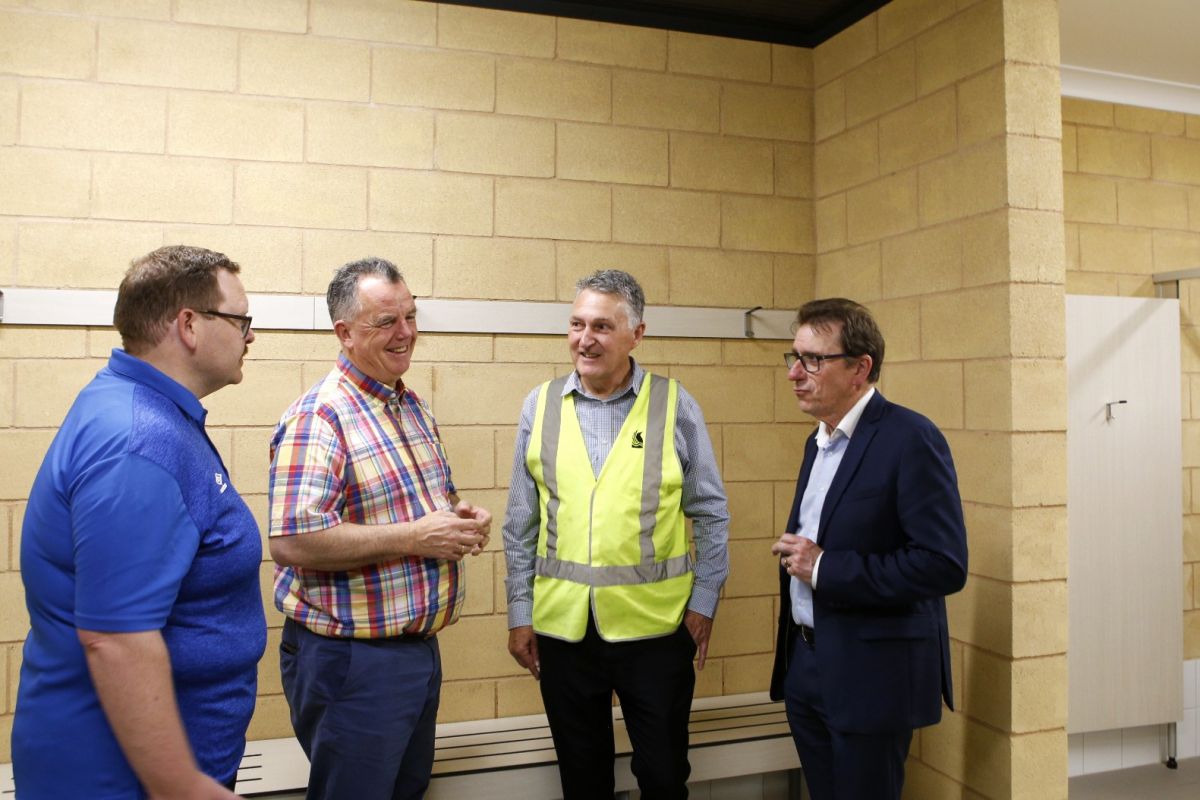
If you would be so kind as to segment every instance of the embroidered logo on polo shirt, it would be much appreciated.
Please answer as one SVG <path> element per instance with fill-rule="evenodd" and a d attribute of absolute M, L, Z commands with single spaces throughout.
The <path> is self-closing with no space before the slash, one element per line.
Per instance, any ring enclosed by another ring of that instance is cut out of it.
<path fill-rule="evenodd" d="M 216 472 L 214 475 L 216 485 L 220 487 L 220 493 L 222 494 L 229 488 L 229 484 L 226 482 L 222 473 Z"/>
<path fill-rule="evenodd" d="M 642 449 L 644 446 L 644 441 L 642 431 L 635 431 L 632 438 L 631 448 L 636 449 Z"/>

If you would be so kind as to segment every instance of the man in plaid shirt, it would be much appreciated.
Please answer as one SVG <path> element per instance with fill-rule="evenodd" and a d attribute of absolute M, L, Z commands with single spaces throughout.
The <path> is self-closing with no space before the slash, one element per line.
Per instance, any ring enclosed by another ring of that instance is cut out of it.
<path fill-rule="evenodd" d="M 340 267 L 327 290 L 327 304 L 342 351 L 333 370 L 300 398 L 283 415 L 271 441 L 270 508 L 270 552 L 275 561 L 275 605 L 287 616 L 281 642 L 281 676 L 295 732 L 311 763 L 308 798 L 420 798 L 430 779 L 442 671 L 435 633 L 457 620 L 465 599 L 463 556 L 478 555 L 487 544 L 492 514 L 457 497 L 436 425 L 425 403 L 402 382 L 418 335 L 414 299 L 393 263 L 369 257 Z"/>

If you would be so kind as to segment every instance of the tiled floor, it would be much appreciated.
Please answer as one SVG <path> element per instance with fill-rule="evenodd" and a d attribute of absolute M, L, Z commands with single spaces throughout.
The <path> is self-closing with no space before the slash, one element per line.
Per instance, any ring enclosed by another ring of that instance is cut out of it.
<path fill-rule="evenodd" d="M 1073 777 L 1069 781 L 1069 800 L 1197 800 L 1200 796 L 1200 757 L 1180 760 L 1177 770 L 1170 770 L 1160 763 L 1133 768 Z"/>

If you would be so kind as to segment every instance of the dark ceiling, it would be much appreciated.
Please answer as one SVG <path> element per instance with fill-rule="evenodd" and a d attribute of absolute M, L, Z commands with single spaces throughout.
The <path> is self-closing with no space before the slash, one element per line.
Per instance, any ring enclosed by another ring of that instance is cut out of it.
<path fill-rule="evenodd" d="M 809 47 L 814 47 L 886 4 L 889 0 L 523 0 L 441 0 L 450 3 L 618 23 Z"/>

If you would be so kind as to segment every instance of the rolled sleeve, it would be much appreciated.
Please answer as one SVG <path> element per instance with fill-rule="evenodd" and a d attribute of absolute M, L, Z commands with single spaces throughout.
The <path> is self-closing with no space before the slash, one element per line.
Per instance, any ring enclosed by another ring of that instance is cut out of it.
<path fill-rule="evenodd" d="M 281 422 L 272 445 L 269 492 L 270 520 L 269 536 L 274 537 L 310 533 L 332 528 L 342 522 L 340 508 L 344 487 L 342 476 L 346 461 L 345 447 L 332 425 L 318 413 L 302 413 Z"/>

